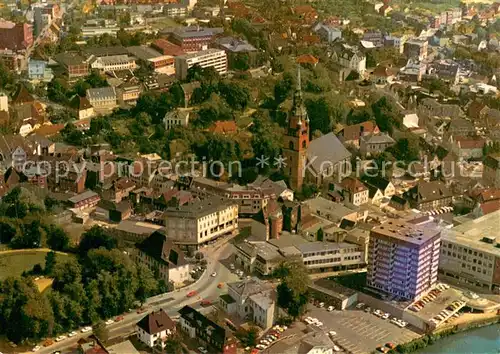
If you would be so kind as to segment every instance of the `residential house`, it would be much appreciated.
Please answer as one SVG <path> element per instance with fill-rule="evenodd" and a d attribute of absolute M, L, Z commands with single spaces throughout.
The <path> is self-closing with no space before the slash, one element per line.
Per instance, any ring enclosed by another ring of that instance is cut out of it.
<path fill-rule="evenodd" d="M 484 165 L 483 175 L 483 179 L 489 184 L 493 187 L 500 188 L 500 155 L 490 155 L 485 158 L 483 165 Z"/>
<path fill-rule="evenodd" d="M 416 58 L 419 60 L 423 60 L 427 58 L 428 44 L 429 43 L 425 40 L 416 39 L 413 39 L 406 41 L 404 45 L 404 54 L 409 58 Z"/>
<path fill-rule="evenodd" d="M 391 207 L 397 210 L 401 211 L 405 211 L 409 209 L 410 207 L 409 203 L 406 199 L 401 196 L 397 195 L 393 195 L 390 200 L 389 205 Z"/>
<path fill-rule="evenodd" d="M 389 83 L 391 83 L 395 80 L 398 70 L 386 65 L 379 64 L 373 71 L 371 75 L 372 80 L 377 84 L 380 85 L 385 85 Z"/>
<path fill-rule="evenodd" d="M 484 120 L 490 108 L 487 105 L 480 101 L 474 100 L 468 105 L 467 110 L 468 117 L 477 122 Z"/>
<path fill-rule="evenodd" d="M 378 30 L 369 30 L 363 34 L 362 41 L 367 41 L 373 43 L 374 46 L 378 47 L 383 46 L 384 42 L 384 36 L 382 32 Z"/>
<path fill-rule="evenodd" d="M 127 82 L 124 82 L 117 87 L 117 98 L 119 102 L 131 104 L 135 104 L 139 97 L 141 93 L 141 86 L 139 82 L 135 80 L 131 80 Z"/>
<path fill-rule="evenodd" d="M 296 16 L 303 22 L 307 24 L 311 24 L 318 19 L 318 14 L 316 10 L 310 5 L 298 5 L 300 6 L 296 6 L 291 9 L 292 14 Z"/>
<path fill-rule="evenodd" d="M 89 190 L 82 193 L 76 195 L 68 199 L 71 208 L 76 209 L 82 210 L 92 208 L 96 206 L 100 200 L 100 198 L 98 194 L 92 191 Z"/>
<path fill-rule="evenodd" d="M 72 108 L 76 111 L 78 119 L 80 120 L 83 119 L 87 119 L 93 117 L 95 114 L 93 106 L 92 106 L 87 97 L 82 97 L 77 95 L 71 100 L 70 104 Z"/>
<path fill-rule="evenodd" d="M 235 134 L 237 131 L 237 126 L 235 121 L 229 120 L 231 121 L 217 121 L 212 124 L 208 129 L 210 132 L 217 134 L 224 134 L 222 135 L 231 134 Z"/>
<path fill-rule="evenodd" d="M 446 126 L 445 131 L 445 137 L 451 138 L 453 136 L 470 137 L 476 135 L 475 125 L 469 120 L 462 118 L 452 117 L 450 123 Z"/>
<path fill-rule="evenodd" d="M 451 150 L 461 159 L 482 159 L 483 155 L 483 149 L 485 145 L 485 140 L 479 137 L 461 136 L 451 136 L 450 139 Z"/>
<path fill-rule="evenodd" d="M 322 23 L 320 23 L 313 27 L 314 32 L 318 34 L 322 40 L 327 42 L 329 43 L 333 42 L 337 39 L 338 39 L 342 38 L 342 32 L 340 28 Z"/>
<path fill-rule="evenodd" d="M 117 98 L 116 91 L 114 87 L 103 87 L 99 88 L 93 88 L 87 89 L 86 95 L 90 103 L 94 109 L 100 109 L 111 110 L 117 106 Z"/>
<path fill-rule="evenodd" d="M 34 60 L 30 59 L 28 65 L 28 76 L 29 80 L 40 81 L 44 81 L 48 82 L 52 80 L 53 76 L 52 71 L 47 67 L 47 62 L 40 60 Z"/>
<path fill-rule="evenodd" d="M 418 106 L 418 115 L 428 118 L 437 117 L 447 117 L 456 119 L 462 117 L 463 113 L 459 105 L 453 104 L 447 104 L 441 103 L 432 98 L 423 98 L 420 102 Z"/>
<path fill-rule="evenodd" d="M 360 137 L 360 151 L 364 154 L 377 154 L 382 152 L 396 143 L 395 140 L 385 133 L 380 133 L 376 134 L 372 134 Z"/>
<path fill-rule="evenodd" d="M 360 137 L 372 134 L 378 134 L 380 131 L 377 125 L 372 121 L 368 121 L 357 124 L 348 126 L 341 129 L 337 134 L 337 136 L 342 143 L 346 145 L 352 145 L 356 147 L 360 147 L 359 146 Z"/>
<path fill-rule="evenodd" d="M 285 201 L 293 201 L 294 197 L 294 192 L 286 186 L 286 182 L 282 180 L 280 181 L 273 181 L 270 179 L 261 175 L 259 175 L 256 180 L 247 186 L 263 190 L 272 190 L 274 195 L 279 199 L 280 198 Z"/>
<path fill-rule="evenodd" d="M 201 83 L 199 81 L 195 81 L 193 82 L 181 84 L 181 87 L 183 91 L 184 97 L 184 108 L 186 108 L 189 106 L 190 100 L 193 94 L 194 90 L 201 87 Z"/>
<path fill-rule="evenodd" d="M 167 283 L 171 281 L 175 285 L 183 284 L 190 279 L 190 269 L 189 264 L 184 257 L 184 253 L 174 244 L 172 240 L 169 240 L 165 234 L 159 231 L 155 231 L 151 235 L 141 242 L 136 245 L 137 250 L 136 261 L 143 264 L 153 271 L 158 271 L 159 277 Z"/>
<path fill-rule="evenodd" d="M 205 344 L 208 348 L 208 352 L 213 353 L 232 354 L 236 354 L 237 350 L 237 346 L 236 342 L 228 330 L 225 329 L 209 319 L 204 315 L 189 306 L 185 306 L 179 310 L 180 315 L 179 322 L 180 328 L 191 338 L 195 338 Z"/>
<path fill-rule="evenodd" d="M 423 211 L 430 211 L 437 210 L 443 207 L 452 205 L 453 195 L 443 182 L 439 181 L 426 181 L 420 180 L 417 184 L 405 193 L 404 196 L 409 202 L 411 207 Z"/>
<path fill-rule="evenodd" d="M 273 287 L 269 284 L 257 278 L 243 280 L 239 282 L 227 284 L 228 294 L 220 297 L 220 303 L 222 308 L 229 314 L 236 314 L 241 320 L 250 320 L 262 329 L 266 330 L 272 327 L 277 312 L 275 311 L 276 305 L 276 296 Z"/>
<path fill-rule="evenodd" d="M 319 59 L 312 55 L 308 54 L 303 54 L 305 55 L 300 55 L 296 60 L 296 62 L 297 64 L 306 65 L 314 67 L 319 63 Z"/>
<path fill-rule="evenodd" d="M 369 198 L 369 191 L 367 187 L 356 178 L 352 177 L 348 177 L 343 179 L 341 183 L 342 188 L 344 192 L 344 197 L 351 203 L 357 206 L 367 203 Z"/>
<path fill-rule="evenodd" d="M 363 75 L 366 70 L 366 56 L 355 48 L 351 47 L 345 47 L 339 52 L 335 51 L 332 55 L 332 59 L 336 62 L 343 67 L 348 68 L 362 75 Z"/>
<path fill-rule="evenodd" d="M 384 198 L 389 199 L 395 194 L 395 187 L 390 180 L 385 178 L 379 177 L 368 177 L 364 176 L 362 180 L 369 190 L 369 198 L 372 199 L 372 203 L 379 204 Z"/>
<path fill-rule="evenodd" d="M 97 205 L 94 215 L 96 217 L 107 221 L 116 222 L 120 222 L 130 217 L 132 213 L 132 207 L 130 202 L 128 201 L 115 202 L 107 200 L 100 200 Z"/>
<path fill-rule="evenodd" d="M 428 74 L 432 75 L 439 79 L 447 82 L 451 85 L 458 85 L 460 69 L 459 71 L 459 65 L 453 62 L 445 61 L 440 61 L 432 64 L 428 67 Z"/>
<path fill-rule="evenodd" d="M 166 340 L 176 332 L 176 326 L 174 321 L 168 316 L 164 310 L 160 308 L 158 311 L 153 311 L 140 320 L 135 327 L 138 340 L 151 348 L 160 348 L 164 350 L 166 346 Z"/>
<path fill-rule="evenodd" d="M 399 79 L 408 82 L 414 82 L 416 83 L 421 82 L 422 78 L 426 71 L 427 66 L 424 62 L 417 60 L 413 58 L 410 58 L 404 67 L 401 68 L 398 75 Z"/>
<path fill-rule="evenodd" d="M 179 109 L 176 109 L 166 113 L 164 118 L 163 120 L 165 127 L 166 130 L 172 129 L 176 126 L 182 126 L 186 127 L 189 123 L 190 111 L 189 109 L 177 108 Z"/>

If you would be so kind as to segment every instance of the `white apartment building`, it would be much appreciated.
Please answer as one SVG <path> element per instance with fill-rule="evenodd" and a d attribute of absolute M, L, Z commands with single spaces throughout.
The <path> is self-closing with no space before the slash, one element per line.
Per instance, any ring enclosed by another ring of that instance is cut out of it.
<path fill-rule="evenodd" d="M 98 70 L 102 72 L 107 72 L 125 70 L 133 70 L 137 67 L 134 59 L 126 55 L 111 55 L 113 56 L 108 56 L 96 58 L 90 65 L 92 69 Z"/>
<path fill-rule="evenodd" d="M 450 230 L 443 230 L 439 269 L 440 275 L 446 277 L 447 280 L 469 287 L 475 290 L 491 291 L 495 293 L 500 292 L 500 241 L 500 233 L 498 223 L 500 216 L 500 210 L 462 224 L 455 227 Z"/>
<path fill-rule="evenodd" d="M 238 229 L 238 204 L 233 201 L 227 201 L 219 197 L 213 197 L 183 205 L 176 208 L 167 208 L 164 213 L 165 219 L 165 226 L 168 231 L 169 239 L 182 246 L 197 248 L 202 245 L 221 236 L 225 235 L 234 234 Z"/>
<path fill-rule="evenodd" d="M 178 80 L 183 80 L 187 77 L 187 73 L 188 69 L 197 64 L 203 68 L 212 67 L 221 75 L 225 74 L 227 71 L 227 56 L 224 50 L 215 49 L 211 48 L 211 49 L 201 51 L 194 53 L 182 55 L 175 58 L 175 66 L 176 76 Z"/>
<path fill-rule="evenodd" d="M 172 319 L 167 315 L 163 309 L 151 312 L 136 324 L 136 332 L 139 340 L 150 348 L 158 347 L 165 348 L 168 337 L 175 333 L 176 327 Z"/>

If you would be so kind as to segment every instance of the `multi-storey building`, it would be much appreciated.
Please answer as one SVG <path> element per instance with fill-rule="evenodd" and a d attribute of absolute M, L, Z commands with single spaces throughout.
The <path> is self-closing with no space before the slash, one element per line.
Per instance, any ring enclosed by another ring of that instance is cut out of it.
<path fill-rule="evenodd" d="M 117 71 L 124 70 L 134 70 L 136 66 L 134 59 L 126 55 L 116 55 L 112 56 L 106 56 L 97 58 L 92 62 L 90 63 L 90 67 L 104 73 L 105 72 Z"/>
<path fill-rule="evenodd" d="M 171 282 L 175 285 L 182 284 L 190 279 L 189 269 L 189 265 L 185 259 L 182 251 L 175 246 L 173 242 L 167 239 L 166 235 L 159 231 L 155 231 L 150 236 L 140 243 L 136 245 L 137 249 L 137 254 L 136 258 L 137 262 L 145 265 L 154 272 L 158 271 L 158 276 L 167 283 Z"/>
<path fill-rule="evenodd" d="M 175 69 L 176 75 L 179 80 L 184 80 L 187 76 L 188 69 L 195 65 L 199 65 L 203 68 L 212 67 L 221 75 L 225 74 L 227 71 L 227 55 L 225 51 L 212 48 L 195 53 L 182 55 L 175 57 Z"/>
<path fill-rule="evenodd" d="M 453 201 L 453 195 L 449 188 L 441 181 L 428 181 L 420 180 L 418 183 L 404 194 L 405 198 L 409 201 L 411 207 L 423 211 L 431 211 L 439 209 L 443 207 L 451 206 Z"/>
<path fill-rule="evenodd" d="M 355 71 L 361 75 L 363 75 L 366 70 L 366 56 L 360 51 L 356 48 L 350 47 L 343 47 L 341 51 L 332 53 L 332 59 L 337 62 L 343 67 L 348 68 Z"/>
<path fill-rule="evenodd" d="M 165 225 L 169 234 L 169 239 L 173 240 L 176 244 L 186 247 L 198 248 L 200 246 L 221 236 L 233 234 L 238 231 L 238 205 L 233 201 L 228 201 L 216 196 L 199 201 L 190 203 L 174 208 L 167 208 L 164 213 L 165 221 Z"/>
<path fill-rule="evenodd" d="M 364 261 L 365 257 L 362 248 L 358 244 L 322 242 L 318 241 L 319 242 L 310 242 L 295 246 L 300 252 L 305 267 L 311 272 L 325 271 L 330 270 L 353 269 L 363 267 L 366 265 Z"/>
<path fill-rule="evenodd" d="M 377 290 L 400 298 L 412 300 L 418 298 L 437 282 L 439 255 L 441 238 L 439 229 L 422 225 L 418 226 L 399 220 L 391 219 L 386 222 L 373 228 L 370 233 L 368 265 L 367 285 Z"/>
<path fill-rule="evenodd" d="M 413 39 L 405 42 L 404 47 L 404 54 L 409 58 L 417 58 L 420 60 L 427 58 L 428 44 L 429 43 L 425 40 Z"/>
<path fill-rule="evenodd" d="M 87 89 L 87 97 L 91 105 L 96 109 L 114 109 L 117 105 L 117 96 L 116 91 L 114 87 L 103 87 L 101 88 L 93 88 Z"/>
<path fill-rule="evenodd" d="M 367 203 L 369 199 L 369 191 L 367 187 L 363 183 L 357 179 L 353 177 L 348 177 L 341 181 L 343 182 L 341 183 L 344 193 L 344 197 L 351 203 L 357 206 Z"/>
<path fill-rule="evenodd" d="M 237 343 L 227 330 L 215 323 L 199 312 L 189 306 L 185 306 L 179 310 L 180 315 L 179 322 L 180 328 L 191 338 L 195 338 L 208 346 L 208 352 L 213 353 L 236 354 L 237 350 Z"/>
<path fill-rule="evenodd" d="M 163 120 L 165 127 L 166 130 L 169 130 L 177 126 L 188 126 L 189 122 L 190 112 L 190 110 L 180 108 L 169 112 L 167 112 Z"/>
<path fill-rule="evenodd" d="M 205 50 L 209 49 L 209 44 L 217 33 L 220 32 L 216 29 L 210 28 L 205 28 L 197 26 L 189 26 L 175 29 L 170 35 L 170 41 L 174 44 L 179 46 L 184 51 L 189 52 L 193 52 Z"/>
<path fill-rule="evenodd" d="M 457 226 L 449 230 L 443 230 L 441 252 L 439 266 L 439 273 L 449 280 L 474 289 L 487 290 L 496 293 L 500 293 L 500 231 L 499 229 L 500 211 L 497 211 Z"/>
<path fill-rule="evenodd" d="M 15 51 L 25 50 L 32 46 L 33 42 L 33 34 L 32 27 L 25 23 L 16 23 L 0 19 L 0 49 L 7 49 Z"/>
<path fill-rule="evenodd" d="M 55 56 L 55 60 L 61 65 L 65 72 L 70 82 L 72 81 L 76 81 L 81 78 L 89 75 L 89 66 L 87 61 L 83 57 L 76 53 L 61 53 Z"/>

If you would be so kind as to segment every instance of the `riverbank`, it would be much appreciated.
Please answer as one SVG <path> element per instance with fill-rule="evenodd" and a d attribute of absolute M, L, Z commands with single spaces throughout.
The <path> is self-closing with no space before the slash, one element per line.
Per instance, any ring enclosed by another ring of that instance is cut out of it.
<path fill-rule="evenodd" d="M 493 326 L 495 330 L 500 326 L 500 316 L 495 316 L 484 319 L 479 319 L 473 322 L 459 324 L 449 328 L 442 329 L 431 334 L 428 334 L 410 342 L 403 344 L 397 346 L 396 351 L 399 353 L 427 353 L 427 349 L 443 340 L 448 339 L 455 342 L 456 335 L 461 335 L 465 337 L 472 331 Z M 461 351 L 449 352 L 452 353 L 470 353 L 472 352 Z M 487 353 L 480 350 L 479 346 L 477 353 Z"/>

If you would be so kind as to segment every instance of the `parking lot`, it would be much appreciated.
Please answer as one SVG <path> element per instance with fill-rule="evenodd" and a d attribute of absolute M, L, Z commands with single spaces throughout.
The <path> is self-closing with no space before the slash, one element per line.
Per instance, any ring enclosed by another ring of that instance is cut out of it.
<path fill-rule="evenodd" d="M 418 334 L 406 328 L 401 328 L 393 324 L 386 320 L 380 318 L 371 313 L 367 313 L 362 310 L 349 310 L 328 312 L 325 308 L 319 308 L 309 304 L 309 311 L 306 315 L 316 318 L 323 323 L 322 329 L 327 332 L 333 330 L 338 334 L 332 339 L 348 351 L 356 354 L 361 353 L 370 353 L 377 349 L 375 347 L 391 342 L 397 344 L 409 341 L 420 336 Z"/>

